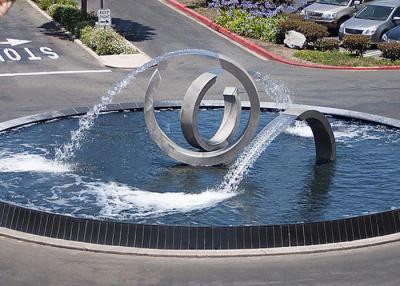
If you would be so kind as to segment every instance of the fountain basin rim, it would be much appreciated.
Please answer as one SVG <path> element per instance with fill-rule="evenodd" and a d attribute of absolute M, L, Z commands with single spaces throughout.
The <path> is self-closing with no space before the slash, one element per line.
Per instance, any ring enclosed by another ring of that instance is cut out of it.
<path fill-rule="evenodd" d="M 265 102 L 260 102 L 260 108 L 269 111 L 282 111 L 291 108 L 296 108 L 308 110 L 316 110 L 326 115 L 329 115 L 339 119 L 357 120 L 374 124 L 379 124 L 395 128 L 400 128 L 400 119 L 396 119 L 373 114 L 349 110 L 328 107 L 297 104 L 291 104 L 289 105 L 263 101 Z M 75 107 L 62 110 L 26 116 L 6 121 L 0 123 L 0 132 L 2 132 L 32 124 L 38 123 L 42 123 L 47 121 L 86 114 L 90 110 L 90 106 L 84 106 L 82 107 Z M 143 110 L 144 106 L 144 102 L 127 102 L 125 103 L 109 104 L 106 109 L 101 112 L 115 112 L 128 110 L 135 111 Z M 180 109 L 182 101 L 174 100 L 164 100 L 155 103 L 155 107 L 158 109 L 168 108 L 175 109 Z M 200 107 L 203 108 L 224 108 L 224 100 L 202 100 Z M 246 109 L 250 108 L 250 103 L 247 101 L 242 101 L 242 108 Z"/>
<path fill-rule="evenodd" d="M 35 235 L 0 227 L 0 237 L 17 240 L 24 242 L 70 250 L 81 251 L 103 254 L 131 256 L 157 257 L 201 259 L 202 258 L 226 258 L 249 257 L 281 256 L 288 255 L 308 255 L 331 252 L 346 251 L 370 247 L 374 247 L 399 242 L 400 240 L 400 233 L 354 241 L 329 244 L 292 247 L 270 248 L 248 249 L 224 250 L 182 250 L 166 249 L 132 248 L 117 246 L 101 245 L 89 243 L 63 240 Z"/>
<path fill-rule="evenodd" d="M 326 251 L 345 248 L 361 247 L 365 244 L 357 242 L 364 239 L 366 243 L 378 244 L 385 243 L 381 236 L 396 237 L 388 240 L 400 240 L 400 209 L 336 220 L 305 223 L 274 225 L 216 226 L 144 225 L 92 219 L 85 219 L 30 209 L 0 200 L 0 235 L 11 236 L 3 233 L 10 231 L 24 232 L 21 236 L 40 235 L 39 241 L 49 239 L 60 239 L 66 242 L 66 237 L 70 243 L 86 243 L 100 247 L 119 247 L 139 250 L 134 254 L 141 254 L 142 249 L 164 251 L 207 252 L 206 256 L 210 256 L 209 251 L 233 251 L 232 256 L 244 255 L 234 251 L 246 250 L 251 248 L 259 250 L 258 254 L 247 254 L 245 255 L 267 255 L 275 253 L 283 254 L 279 251 L 271 252 L 265 250 L 291 248 L 286 252 L 293 253 L 301 249 L 307 252 L 313 252 Z M 302 105 L 281 105 L 269 102 L 261 102 L 261 109 L 271 111 L 278 111 L 293 108 L 313 109 L 334 117 L 350 120 L 354 119 L 375 124 L 381 124 L 393 128 L 400 128 L 400 120 L 365 113 L 333 108 Z M 18 118 L 0 123 L 0 133 L 28 125 L 85 114 L 90 107 L 81 107 Z M 139 102 L 111 104 L 102 112 L 135 111 L 143 110 L 144 103 Z M 181 101 L 162 101 L 156 103 L 156 107 L 162 109 L 179 109 Z M 225 105 L 223 101 L 207 100 L 202 102 L 201 107 L 206 108 L 221 108 Z M 180 237 L 181 241 L 167 245 L 168 235 L 174 237 Z M 99 238 L 104 235 L 104 239 L 93 241 L 92 236 L 96 225 Z M 45 216 L 51 225 L 51 231 L 40 223 Z M 135 241 L 129 242 L 129 229 L 134 228 Z M 121 239 L 124 229 L 128 231 L 126 242 L 122 243 Z M 165 243 L 159 243 L 158 239 L 161 232 L 165 234 Z M 113 229 L 111 240 L 107 231 L 109 226 Z M 114 235 L 117 228 L 119 240 L 114 242 Z M 249 102 L 243 102 L 242 108 L 249 108 Z M 261 232 L 265 232 L 265 241 L 260 240 Z M 196 237 L 190 242 L 191 236 L 196 231 Z M 65 234 L 67 226 L 70 234 L 67 238 Z M 142 241 L 136 241 L 136 235 L 142 237 Z M 144 241 L 146 236 L 151 240 Z M 166 256 L 177 256 L 171 253 Z M 89 246 L 80 248 L 89 249 Z M 153 244 L 157 239 L 157 245 Z M 58 230 L 53 232 L 53 228 Z"/>

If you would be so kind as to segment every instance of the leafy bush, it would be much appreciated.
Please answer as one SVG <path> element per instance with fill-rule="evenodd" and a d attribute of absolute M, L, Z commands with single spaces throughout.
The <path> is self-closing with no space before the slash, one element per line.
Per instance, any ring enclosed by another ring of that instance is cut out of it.
<path fill-rule="evenodd" d="M 339 47 L 340 41 L 335 39 L 322 39 L 316 42 L 316 48 L 321 51 L 334 51 L 339 49 Z"/>
<path fill-rule="evenodd" d="M 329 35 L 327 28 L 324 26 L 311 21 L 306 20 L 300 15 L 290 15 L 289 17 L 285 17 L 278 23 L 277 28 L 277 42 L 282 43 L 286 33 L 291 30 L 293 30 L 303 34 L 306 38 L 308 44 L 312 43 L 316 44 L 318 40 Z"/>
<path fill-rule="evenodd" d="M 70 5 L 68 6 L 78 7 L 78 2 L 75 0 L 55 0 L 54 3 L 55 4 Z M 53 0 L 39 0 L 39 5 L 41 9 L 47 11 L 52 4 L 53 6 Z"/>
<path fill-rule="evenodd" d="M 393 61 L 398 60 L 400 59 L 400 43 L 398 42 L 392 42 L 388 43 L 380 43 L 378 46 L 379 50 L 382 51 L 382 57 L 389 59 Z"/>
<path fill-rule="evenodd" d="M 81 39 L 83 43 L 95 51 L 99 55 L 124 54 L 131 54 L 136 52 L 135 49 L 126 43 L 124 38 L 111 28 L 96 28 L 88 26 L 81 30 Z"/>
<path fill-rule="evenodd" d="M 369 48 L 371 44 L 370 39 L 368 36 L 360 35 L 346 35 L 344 38 L 343 43 L 343 47 L 349 51 L 353 54 L 360 56 L 362 56 L 365 52 Z"/>
<path fill-rule="evenodd" d="M 54 4 L 49 7 L 48 11 L 50 15 L 51 16 L 58 22 L 60 22 L 67 30 L 72 31 L 73 31 L 74 27 L 80 22 L 84 21 L 85 19 L 81 12 L 78 8 L 69 5 L 59 4 Z"/>
<path fill-rule="evenodd" d="M 40 0 L 39 2 L 39 6 L 41 9 L 46 11 L 53 3 L 53 0 Z"/>
<path fill-rule="evenodd" d="M 77 23 L 72 32 L 75 36 L 79 38 L 81 37 L 81 33 L 84 28 L 89 27 L 94 27 L 96 21 L 93 19 L 88 19 L 81 22 Z"/>
<path fill-rule="evenodd" d="M 231 31 L 243 36 L 268 41 L 274 41 L 276 37 L 277 25 L 279 21 L 280 17 L 266 18 L 260 17 L 256 17 L 251 15 L 247 12 L 243 10 L 239 9 L 235 9 L 230 11 L 221 11 L 221 15 L 216 19 L 216 23 L 226 28 Z"/>
<path fill-rule="evenodd" d="M 94 26 L 96 21 L 96 17 L 91 14 L 84 16 L 81 12 L 79 8 L 64 4 L 54 4 L 49 7 L 48 12 L 57 22 L 61 23 L 64 27 L 75 35 L 75 36 L 80 37 L 80 33 L 83 28 L 87 26 Z M 62 0 L 66 2 L 66 0 Z"/>

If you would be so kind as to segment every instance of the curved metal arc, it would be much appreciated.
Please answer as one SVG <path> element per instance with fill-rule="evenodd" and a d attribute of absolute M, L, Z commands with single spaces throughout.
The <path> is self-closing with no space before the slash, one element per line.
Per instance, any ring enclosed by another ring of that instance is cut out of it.
<path fill-rule="evenodd" d="M 298 120 L 306 121 L 312 130 L 315 144 L 316 154 L 316 160 L 318 164 L 324 163 L 331 162 L 336 160 L 336 142 L 332 128 L 330 124 L 325 115 L 318 111 L 314 110 L 292 109 L 287 109 L 284 113 L 296 116 Z"/>
<path fill-rule="evenodd" d="M 241 104 L 236 88 L 225 88 L 224 93 L 224 103 L 225 105 L 222 123 L 216 133 L 208 140 L 204 139 L 200 133 L 198 127 L 198 113 L 201 102 L 207 92 L 215 83 L 217 79 L 217 75 L 208 72 L 201 75 L 192 82 L 185 95 L 181 110 L 181 126 L 182 132 L 188 143 L 194 147 L 207 151 L 211 151 L 227 147 L 230 143 L 230 139 L 234 137 L 235 133 L 239 127 L 241 111 Z"/>
<path fill-rule="evenodd" d="M 255 136 L 259 121 L 260 111 L 260 104 L 257 90 L 253 81 L 247 72 L 237 64 L 224 56 L 219 56 L 219 60 L 222 68 L 234 75 L 243 85 L 248 95 L 251 104 L 250 111 L 250 116 L 246 128 L 235 143 L 231 145 L 221 149 L 208 152 L 198 152 L 186 149 L 181 147 L 175 143 L 162 131 L 157 122 L 154 112 L 154 107 L 153 96 L 160 81 L 160 76 L 157 69 L 151 77 L 145 97 L 145 119 L 151 136 L 158 146 L 170 156 L 178 161 L 195 166 L 208 166 L 222 164 L 232 162 L 243 149 L 244 147 L 248 145 Z"/>

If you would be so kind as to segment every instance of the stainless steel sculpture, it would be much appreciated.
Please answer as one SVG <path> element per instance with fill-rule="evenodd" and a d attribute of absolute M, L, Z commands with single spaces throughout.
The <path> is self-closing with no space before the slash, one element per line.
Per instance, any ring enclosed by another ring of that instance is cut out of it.
<path fill-rule="evenodd" d="M 233 75 L 242 85 L 247 93 L 250 103 L 250 115 L 246 127 L 234 143 L 233 139 L 239 126 L 241 114 L 241 100 L 236 87 L 226 87 L 223 94 L 224 98 L 224 114 L 222 122 L 218 130 L 211 139 L 207 140 L 202 137 L 198 130 L 198 124 L 197 120 L 200 104 L 207 92 L 215 83 L 218 75 L 208 72 L 204 73 L 192 82 L 184 97 L 181 109 L 181 127 L 183 135 L 189 144 L 199 150 L 197 151 L 183 148 L 171 140 L 161 129 L 156 119 L 154 105 L 154 95 L 161 81 L 161 76 L 158 68 L 153 72 L 146 91 L 144 109 L 145 120 L 151 137 L 162 150 L 177 161 L 194 166 L 210 166 L 231 163 L 239 154 L 255 137 L 260 115 L 260 105 L 259 96 L 255 85 L 251 77 L 241 66 L 225 56 L 216 54 L 212 56 L 218 59 L 222 68 Z M 312 130 L 315 139 L 317 163 L 324 163 L 336 160 L 336 145 L 334 136 L 329 122 L 323 114 L 315 110 L 288 109 L 285 113 L 307 122 Z M 159 67 L 164 63 L 159 61 Z"/>
<path fill-rule="evenodd" d="M 154 111 L 154 95 L 161 79 L 160 74 L 158 69 L 155 70 L 150 80 L 146 93 L 144 111 L 146 123 L 152 138 L 163 151 L 173 158 L 183 163 L 195 166 L 209 166 L 222 164 L 232 162 L 237 156 L 251 141 L 254 137 L 259 123 L 260 109 L 260 103 L 258 93 L 255 85 L 251 77 L 241 66 L 225 56 L 219 55 L 219 61 L 222 68 L 237 78 L 244 88 L 247 93 L 250 103 L 250 115 L 246 127 L 236 142 L 231 142 L 239 124 L 241 109 L 241 103 L 236 87 L 227 87 L 224 91 L 224 97 L 225 109 L 222 124 L 216 133 L 209 141 L 202 138 L 198 131 L 197 122 L 197 115 L 199 106 L 202 99 L 211 86 L 216 82 L 217 75 L 210 73 L 205 73 L 199 76 L 191 85 L 186 93 L 181 110 L 181 125 L 183 134 L 188 142 L 194 147 L 199 148 L 201 151 L 195 151 L 184 148 L 178 145 L 174 142 L 162 131 L 157 122 Z"/>
<path fill-rule="evenodd" d="M 306 121 L 312 130 L 315 144 L 316 154 L 316 159 L 317 163 L 325 163 L 337 160 L 336 159 L 336 143 L 333 131 L 330 124 L 325 115 L 318 111 L 314 110 L 308 110 L 291 108 L 283 113 L 295 116 L 299 120 Z"/>

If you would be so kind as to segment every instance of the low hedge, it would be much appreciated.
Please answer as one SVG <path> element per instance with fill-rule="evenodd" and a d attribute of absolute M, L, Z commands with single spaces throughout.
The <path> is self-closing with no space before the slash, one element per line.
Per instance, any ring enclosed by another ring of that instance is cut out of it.
<path fill-rule="evenodd" d="M 90 13 L 86 15 L 82 14 L 79 8 L 72 6 L 64 4 L 54 4 L 49 7 L 48 11 L 49 15 L 53 17 L 56 21 L 60 23 L 69 31 L 74 35 L 79 38 L 81 33 L 82 29 L 87 26 L 91 26 L 91 27 L 95 26 L 96 20 L 96 16 Z"/>
<path fill-rule="evenodd" d="M 344 38 L 343 43 L 343 47 L 349 51 L 351 53 L 359 56 L 363 56 L 364 53 L 370 48 L 371 44 L 370 39 L 368 36 L 360 35 L 346 35 Z"/>
<path fill-rule="evenodd" d="M 291 15 L 286 17 L 279 22 L 277 26 L 277 42 L 282 44 L 285 37 L 285 34 L 291 30 L 293 30 L 303 34 L 307 40 L 307 44 L 316 44 L 318 40 L 320 40 L 325 37 L 329 35 L 327 28 L 324 26 L 308 20 L 305 20 L 303 16 L 299 15 Z"/>
<path fill-rule="evenodd" d="M 137 53 L 135 49 L 126 43 L 125 39 L 119 34 L 111 28 L 98 28 L 87 26 L 81 30 L 81 39 L 83 43 L 93 50 L 99 55 L 127 54 Z"/>
<path fill-rule="evenodd" d="M 340 41 L 335 39 L 322 39 L 316 42 L 316 49 L 320 51 L 335 51 L 339 49 Z"/>
<path fill-rule="evenodd" d="M 392 61 L 400 60 L 400 43 L 398 42 L 391 42 L 387 43 L 381 43 L 378 45 L 378 49 L 382 52 L 382 57 L 385 58 L 389 59 Z"/>
<path fill-rule="evenodd" d="M 51 5 L 52 6 L 54 4 L 68 5 L 74 7 L 78 7 L 78 2 L 75 0 L 39 0 L 38 3 L 41 9 L 47 11 Z"/>

